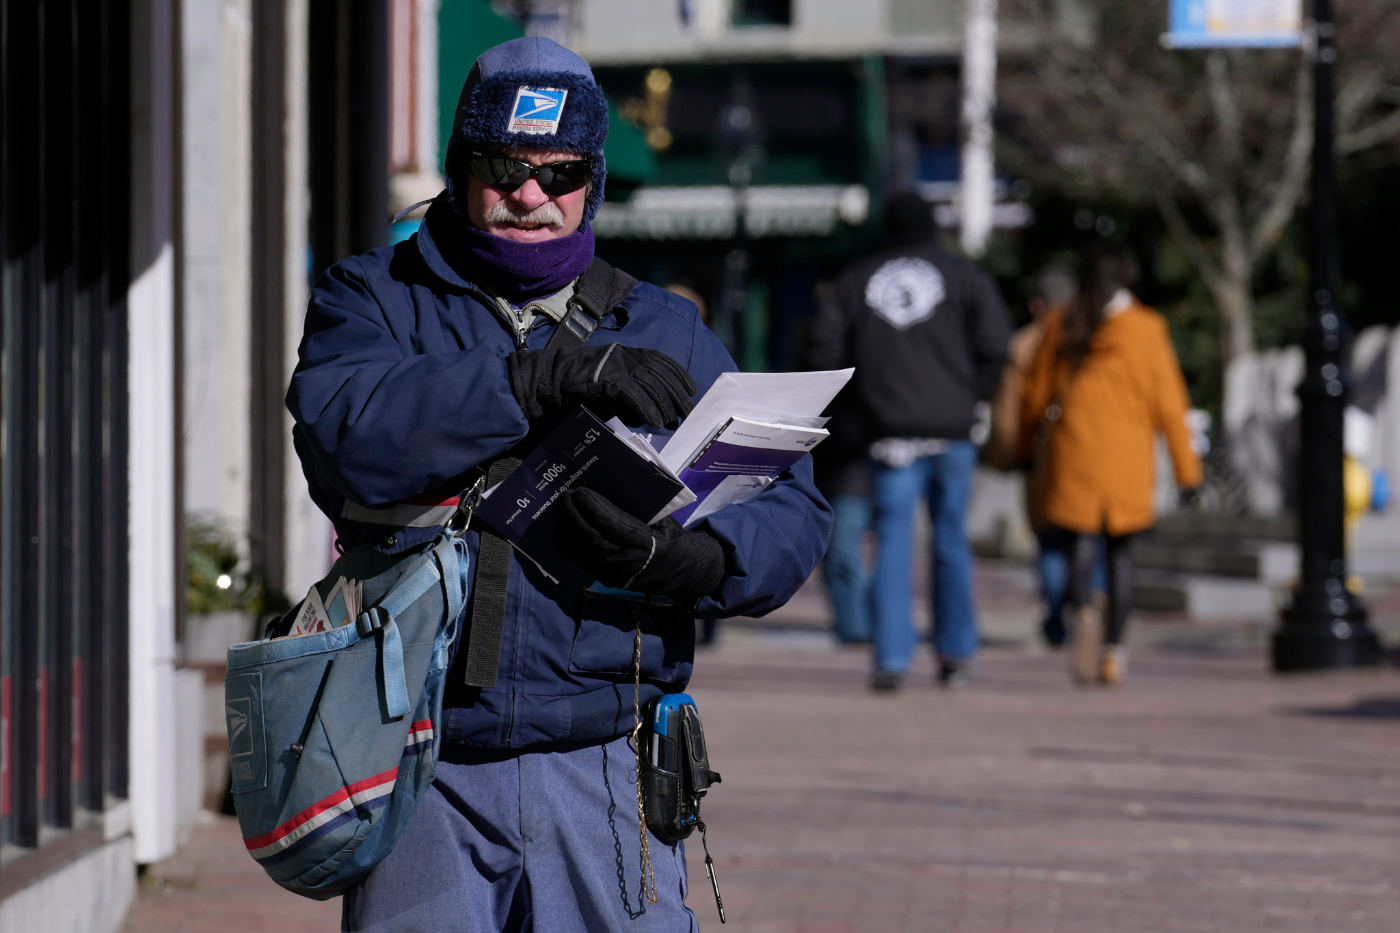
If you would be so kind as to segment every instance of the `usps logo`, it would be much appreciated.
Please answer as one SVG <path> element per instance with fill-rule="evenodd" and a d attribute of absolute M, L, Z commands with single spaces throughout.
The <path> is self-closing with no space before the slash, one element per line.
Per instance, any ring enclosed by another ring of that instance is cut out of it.
<path fill-rule="evenodd" d="M 226 717 L 231 757 L 250 755 L 254 751 L 251 732 L 248 728 L 250 724 L 250 712 L 251 699 L 245 697 L 226 699 Z"/>
<path fill-rule="evenodd" d="M 523 133 L 535 135 L 552 135 L 557 133 L 568 91 L 563 89 L 522 87 L 518 90 L 507 130 L 512 133 Z"/>
<path fill-rule="evenodd" d="M 921 258 L 898 258 L 885 263 L 870 277 L 865 290 L 865 301 L 878 315 L 898 330 L 903 330 L 932 317 L 937 307 L 946 296 L 944 280 L 941 272 L 931 263 Z"/>

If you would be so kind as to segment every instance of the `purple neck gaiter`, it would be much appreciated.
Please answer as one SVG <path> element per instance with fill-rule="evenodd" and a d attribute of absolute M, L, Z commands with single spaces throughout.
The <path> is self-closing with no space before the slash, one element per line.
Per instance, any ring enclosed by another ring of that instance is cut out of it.
<path fill-rule="evenodd" d="M 594 257 L 595 245 L 591 227 L 585 227 L 566 236 L 536 243 L 523 243 L 500 237 L 474 227 L 459 216 L 454 216 L 454 225 L 461 247 L 459 254 L 469 265 L 467 279 L 481 277 L 510 303 L 519 305 L 557 293 L 585 271 Z"/>

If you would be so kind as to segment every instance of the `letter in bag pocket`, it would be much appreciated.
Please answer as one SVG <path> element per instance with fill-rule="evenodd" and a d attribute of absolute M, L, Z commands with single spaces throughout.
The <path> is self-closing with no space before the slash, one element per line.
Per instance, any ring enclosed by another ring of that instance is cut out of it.
<path fill-rule="evenodd" d="M 236 794 L 263 789 L 267 784 L 266 746 L 263 717 L 261 670 L 226 677 L 224 712 L 227 726 L 232 776 L 231 791 Z"/>

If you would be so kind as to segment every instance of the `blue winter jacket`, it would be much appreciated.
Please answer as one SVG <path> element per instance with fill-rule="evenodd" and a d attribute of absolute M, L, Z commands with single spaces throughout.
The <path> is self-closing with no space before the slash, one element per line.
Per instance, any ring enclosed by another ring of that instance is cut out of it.
<path fill-rule="evenodd" d="M 485 294 L 448 265 L 433 235 L 451 236 L 450 225 L 434 223 L 440 201 L 413 239 L 338 262 L 315 283 L 287 403 L 295 419 L 294 442 L 315 502 L 331 518 L 346 544 L 367 543 L 391 553 L 420 545 L 438 535 L 440 527 L 390 527 L 343 518 L 348 502 L 380 510 L 414 498 L 421 502 L 454 495 L 469 484 L 467 473 L 514 448 L 526 450 L 553 425 L 530 425 L 510 389 L 505 358 L 518 348 L 545 348 L 556 325 L 542 314 L 522 344 Z M 695 617 L 760 616 L 784 604 L 810 575 L 826 548 L 831 528 L 831 510 L 814 486 L 809 456 L 752 500 L 725 508 L 700 524 L 723 545 L 727 568 L 720 586 L 692 607 L 663 607 L 591 592 L 566 592 L 512 557 L 497 686 L 479 691 L 460 687 L 462 657 L 450 675 L 444 722 L 445 742 L 500 748 L 618 736 L 631 729 L 634 631 L 641 620 L 641 698 L 684 690 L 693 666 Z M 721 373 L 735 371 L 733 360 L 699 317 L 694 303 L 642 282 L 604 319 L 590 341 L 660 349 L 686 366 L 703 394 Z M 472 529 L 468 534 L 474 565 L 478 535 Z M 653 438 L 659 449 L 669 437 L 667 431 Z"/>

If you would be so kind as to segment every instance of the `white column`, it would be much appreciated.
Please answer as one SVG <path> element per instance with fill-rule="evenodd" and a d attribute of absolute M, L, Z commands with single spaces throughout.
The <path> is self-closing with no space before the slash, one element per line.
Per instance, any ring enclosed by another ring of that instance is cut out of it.
<path fill-rule="evenodd" d="M 391 211 L 396 213 L 414 204 L 434 197 L 443 189 L 443 180 L 439 170 L 437 44 L 438 0 L 395 0 L 390 7 L 391 25 L 390 166 L 394 173 L 391 179 Z M 407 217 L 421 218 L 426 209 L 420 209 Z"/>
<path fill-rule="evenodd" d="M 251 0 L 182 0 L 182 53 L 183 293 L 185 372 L 185 503 L 189 512 L 213 519 L 238 540 L 245 557 L 249 514 L 251 282 Z"/>
<path fill-rule="evenodd" d="M 129 530 L 130 796 L 136 861 L 149 864 L 173 853 L 176 843 L 174 672 L 175 559 L 174 546 L 177 517 L 174 512 L 176 426 L 174 422 L 174 255 L 172 236 L 175 149 L 173 101 L 175 47 L 172 32 L 172 0 L 135 0 L 132 5 L 132 186 L 131 283 L 128 294 L 129 342 Z"/>
<path fill-rule="evenodd" d="M 962 77 L 962 121 L 964 137 L 961 161 L 960 207 L 962 247 L 968 255 L 978 257 L 984 252 L 991 231 L 995 184 L 994 176 L 992 115 L 995 103 L 997 40 L 997 0 L 967 0 Z"/>
<path fill-rule="evenodd" d="M 414 108 L 417 80 L 415 38 L 417 19 L 414 0 L 388 0 L 389 42 L 389 157 L 390 171 L 396 173 L 414 170 L 415 141 Z"/>
<path fill-rule="evenodd" d="M 731 0 L 692 0 L 692 27 L 697 35 L 703 40 L 711 42 L 720 40 L 728 30 L 731 11 Z"/>
<path fill-rule="evenodd" d="M 417 77 L 416 133 L 417 169 L 419 173 L 439 174 L 439 153 L 441 144 L 439 138 L 438 37 L 438 20 L 440 0 L 417 0 L 417 53 L 416 57 Z M 454 98 L 459 89 L 445 89 Z"/>
<path fill-rule="evenodd" d="M 296 365 L 308 296 L 306 260 L 310 195 L 307 169 L 308 149 L 307 62 L 309 0 L 285 0 L 286 97 L 285 158 L 284 299 L 286 382 Z M 327 572 L 333 559 L 331 524 L 310 499 L 301 465 L 291 442 L 292 417 L 283 408 L 284 428 L 286 435 L 284 475 L 285 479 L 286 593 L 294 602 Z"/>

